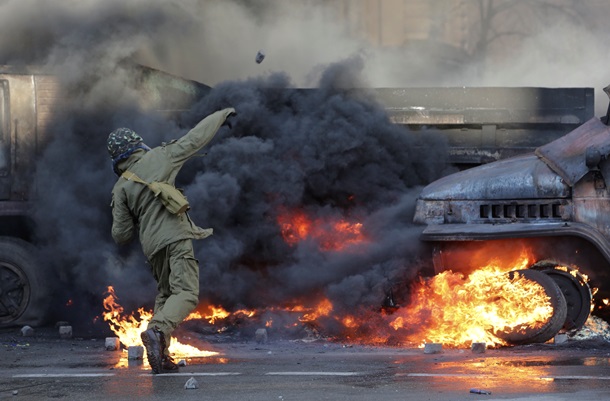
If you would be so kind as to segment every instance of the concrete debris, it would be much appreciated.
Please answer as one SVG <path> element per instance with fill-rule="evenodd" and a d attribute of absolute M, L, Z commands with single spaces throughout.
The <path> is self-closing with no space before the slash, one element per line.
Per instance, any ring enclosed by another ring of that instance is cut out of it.
<path fill-rule="evenodd" d="M 21 330 L 21 335 L 25 337 L 33 336 L 34 334 L 34 329 L 30 326 L 26 326 L 23 326 Z"/>
<path fill-rule="evenodd" d="M 268 339 L 267 330 L 263 328 L 261 329 L 257 329 L 255 333 L 256 342 L 259 344 L 264 343 L 266 343 Z"/>
<path fill-rule="evenodd" d="M 471 347 L 471 351 L 478 354 L 481 353 L 485 353 L 486 349 L 486 343 L 484 342 L 473 342 Z"/>
<path fill-rule="evenodd" d="M 192 378 L 188 379 L 184 386 L 185 389 L 195 389 L 199 388 L 199 386 L 197 381 L 194 377 L 190 377 Z"/>
<path fill-rule="evenodd" d="M 108 351 L 115 351 L 120 349 L 120 342 L 118 337 L 109 337 L 105 338 L 105 349 Z"/>
<path fill-rule="evenodd" d="M 176 364 L 180 367 L 184 367 L 188 365 L 187 364 L 186 360 L 182 359 Z"/>
<path fill-rule="evenodd" d="M 59 326 L 59 334 L 60 338 L 64 338 L 64 339 L 68 338 L 72 338 L 73 334 L 72 330 L 72 326 Z"/>
<path fill-rule="evenodd" d="M 441 353 L 442 351 L 442 344 L 440 343 L 426 343 L 424 347 L 424 353 L 427 354 L 432 354 Z"/>
<path fill-rule="evenodd" d="M 568 340 L 568 335 L 565 333 L 560 333 L 554 336 L 554 344 L 557 345 L 563 344 L 567 342 Z"/>
<path fill-rule="evenodd" d="M 265 54 L 263 50 L 262 49 L 258 51 L 255 59 L 257 64 L 259 64 L 264 60 L 265 56 Z"/>
<path fill-rule="evenodd" d="M 129 346 L 128 349 L 128 359 L 130 360 L 134 360 L 143 359 L 144 351 L 144 347 L 142 346 Z"/>

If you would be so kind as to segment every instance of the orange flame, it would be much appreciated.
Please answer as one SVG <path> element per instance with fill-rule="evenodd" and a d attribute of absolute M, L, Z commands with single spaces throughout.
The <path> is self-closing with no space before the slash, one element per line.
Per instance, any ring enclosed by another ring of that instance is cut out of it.
<path fill-rule="evenodd" d="M 418 328 L 415 333 L 406 334 L 406 340 L 414 342 L 439 342 L 449 346 L 463 346 L 475 342 L 484 342 L 491 346 L 505 344 L 505 341 L 493 334 L 500 331 L 539 327 L 546 323 L 554 312 L 543 286 L 520 275 L 510 279 L 505 270 L 496 265 L 488 265 L 466 276 L 448 271 L 442 272 L 428 281 L 421 281 L 416 291 L 412 304 L 398 312 L 390 325 L 396 330 Z M 528 263 L 519 263 L 519 268 Z"/>
<path fill-rule="evenodd" d="M 322 250 L 327 251 L 340 251 L 352 245 L 356 245 L 367 241 L 362 232 L 362 224 L 347 221 L 343 219 L 325 221 L 322 219 L 312 219 L 306 215 L 303 211 L 282 212 L 277 219 L 284 241 L 290 245 L 294 245 L 301 241 L 311 238 L 318 242 Z"/>
<path fill-rule="evenodd" d="M 333 310 L 333 306 L 331 302 L 327 299 L 323 299 L 313 310 L 309 312 L 304 314 L 299 320 L 302 322 L 312 322 L 318 319 L 323 316 L 329 316 Z"/>
<path fill-rule="evenodd" d="M 110 328 L 116 335 L 119 339 L 120 343 L 125 347 L 136 346 L 142 345 L 140 334 L 147 329 L 148 324 L 152 318 L 153 314 L 149 311 L 145 311 L 143 307 L 137 310 L 138 316 L 133 313 L 127 316 L 124 315 L 124 309 L 121 305 L 117 303 L 117 299 L 113 286 L 108 286 L 107 291 L 107 295 L 103 301 L 103 305 L 106 312 L 103 313 L 104 320 L 108 322 Z M 202 350 L 189 345 L 180 343 L 175 337 L 171 337 L 169 349 L 170 354 L 176 357 L 182 358 L 189 357 L 205 357 L 217 355 L 218 352 Z"/>

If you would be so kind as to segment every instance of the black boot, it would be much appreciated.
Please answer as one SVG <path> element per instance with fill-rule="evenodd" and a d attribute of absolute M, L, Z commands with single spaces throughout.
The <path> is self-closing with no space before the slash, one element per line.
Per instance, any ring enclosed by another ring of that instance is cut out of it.
<path fill-rule="evenodd" d="M 141 333 L 141 338 L 147 353 L 147 357 L 153 374 L 158 374 L 162 372 L 163 368 L 163 353 L 165 341 L 164 338 L 163 333 L 156 328 L 150 328 Z"/>
<path fill-rule="evenodd" d="M 163 372 L 168 373 L 175 373 L 179 371 L 179 366 L 176 364 L 171 356 L 165 355 L 162 359 L 162 366 Z"/>

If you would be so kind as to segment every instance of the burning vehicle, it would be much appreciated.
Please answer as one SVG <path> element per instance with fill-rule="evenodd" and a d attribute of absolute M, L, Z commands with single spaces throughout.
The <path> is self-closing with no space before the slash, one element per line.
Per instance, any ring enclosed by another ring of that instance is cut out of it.
<path fill-rule="evenodd" d="M 536 148 L 533 152 L 489 163 L 449 175 L 427 185 L 422 191 L 417 201 L 414 222 L 426 225 L 420 238 L 433 246 L 433 263 L 436 273 L 448 270 L 469 273 L 489 260 L 496 260 L 508 275 L 523 275 L 543 286 L 554 311 L 542 325 L 514 330 L 502 334 L 510 344 L 545 342 L 561 331 L 574 331 L 582 327 L 593 311 L 603 316 L 604 304 L 594 304 L 592 294 L 601 299 L 608 297 L 610 277 L 610 137 L 609 115 L 602 118 L 592 118 L 568 134 Z M 527 265 L 518 268 L 502 262 L 505 257 L 515 253 L 527 254 Z"/>

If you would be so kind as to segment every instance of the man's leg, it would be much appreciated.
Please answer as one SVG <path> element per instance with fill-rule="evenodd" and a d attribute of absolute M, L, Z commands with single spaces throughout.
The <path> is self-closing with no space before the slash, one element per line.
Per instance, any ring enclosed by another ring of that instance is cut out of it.
<path fill-rule="evenodd" d="M 165 247 L 154 255 L 149 261 L 153 276 L 157 283 L 158 294 L 155 299 L 153 317 L 162 310 L 167 299 L 170 295 L 169 282 L 169 274 L 170 268 L 168 247 Z M 164 369 L 163 367 L 166 357 L 169 338 L 164 338 L 163 333 L 153 324 L 149 322 L 147 330 L 141 333 L 141 339 L 146 349 L 148 361 L 154 374 L 161 373 Z"/>
<path fill-rule="evenodd" d="M 165 247 L 154 255 L 149 262 L 151 266 L 152 273 L 154 278 L 157 283 L 157 288 L 158 292 L 155 301 L 153 316 L 162 309 L 167 299 L 170 295 L 169 278 L 169 274 L 170 268 L 168 247 Z"/>
<path fill-rule="evenodd" d="M 159 277 L 159 288 L 169 288 L 169 296 L 164 300 L 164 304 L 156 310 L 149 326 L 156 326 L 162 333 L 169 344 L 173 330 L 197 307 L 199 291 L 199 267 L 198 262 L 194 257 L 191 239 L 178 241 L 167 246 L 167 255 L 163 270 Z"/>

